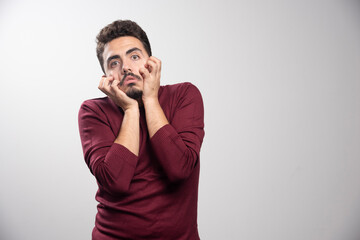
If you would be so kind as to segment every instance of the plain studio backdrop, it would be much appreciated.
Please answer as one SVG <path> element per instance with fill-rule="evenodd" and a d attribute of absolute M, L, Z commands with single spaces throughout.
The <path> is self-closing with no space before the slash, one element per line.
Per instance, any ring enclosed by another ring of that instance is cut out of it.
<path fill-rule="evenodd" d="M 0 136 L 0 240 L 90 239 L 96 212 L 95 196 L 97 185 L 83 159 L 77 123 L 78 110 L 83 100 L 104 96 L 97 88 L 102 73 L 95 54 L 95 37 L 101 28 L 117 19 L 133 19 L 147 32 L 155 56 L 162 60 L 162 85 L 188 81 L 196 85 L 202 93 L 205 107 L 205 137 L 201 153 L 198 220 L 200 237 L 207 240 L 232 239 L 263 240 L 360 240 L 360 2 L 355 0 L 333 1 L 259 1 L 69 1 L 32 1 L 0 0 L 0 109 L 1 113 Z"/>

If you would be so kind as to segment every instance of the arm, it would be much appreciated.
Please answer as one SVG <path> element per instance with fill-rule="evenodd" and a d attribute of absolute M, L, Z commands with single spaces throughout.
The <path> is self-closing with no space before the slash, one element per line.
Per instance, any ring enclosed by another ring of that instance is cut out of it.
<path fill-rule="evenodd" d="M 160 86 L 161 65 L 161 61 L 155 57 L 151 56 L 148 60 L 144 68 L 140 68 L 140 73 L 144 80 L 144 84 L 143 97 L 142 97 L 145 110 L 145 114 L 150 138 L 152 138 L 157 131 L 162 127 L 169 123 L 160 105 L 158 98 L 158 93 Z"/>
<path fill-rule="evenodd" d="M 175 98 L 176 106 L 170 124 L 168 124 L 159 129 L 151 139 L 151 143 L 154 151 L 157 157 L 168 177 L 172 181 L 180 181 L 188 178 L 199 163 L 200 149 L 204 135 L 204 112 L 202 99 L 199 90 L 194 86 L 190 84 L 182 84 L 181 89 L 178 89 L 179 96 Z"/>
<path fill-rule="evenodd" d="M 176 100 L 177 104 L 175 112 L 170 124 L 169 123 L 159 103 L 158 96 L 158 91 L 160 84 L 160 78 L 161 62 L 155 58 L 151 57 L 146 69 L 142 69 L 142 73 L 144 81 L 144 91 L 143 98 L 149 134 L 151 138 L 151 143 L 155 153 L 160 163 L 163 167 L 168 177 L 172 181 L 178 181 L 188 178 L 198 163 L 201 144 L 204 136 L 203 109 L 203 104 L 201 95 L 197 88 L 190 84 L 184 84 L 178 91 L 179 95 Z"/>
<path fill-rule="evenodd" d="M 105 110 L 106 106 L 100 106 L 92 101 L 84 102 L 81 107 L 79 113 L 79 127 L 85 160 L 97 180 L 99 185 L 105 190 L 110 193 L 121 192 L 126 192 L 133 177 L 138 158 L 139 148 L 139 111 L 137 102 L 127 97 L 122 91 L 118 89 L 117 85 L 119 81 L 110 76 L 110 77 L 103 76 L 99 85 L 99 89 L 109 96 L 116 104 L 122 108 L 124 113 L 121 125 L 118 135 L 113 132 L 106 115 L 111 112 L 111 108 Z M 119 112 L 119 119 L 123 116 Z"/>
<path fill-rule="evenodd" d="M 79 111 L 79 129 L 84 156 L 84 158 L 91 172 L 95 176 L 100 188 L 111 194 L 125 192 L 129 189 L 130 183 L 133 177 L 138 159 L 136 155 L 123 145 L 113 142 L 117 137 L 116 132 L 113 131 L 105 112 L 109 112 L 109 109 L 93 100 L 83 102 Z M 119 111 L 119 118 L 123 117 Z"/>
<path fill-rule="evenodd" d="M 99 84 L 99 89 L 107 95 L 114 101 L 116 105 L 122 108 L 124 112 L 124 116 L 120 131 L 114 142 L 122 145 L 127 148 L 138 157 L 139 151 L 139 115 L 140 115 L 139 111 L 138 102 L 135 100 L 130 98 L 122 91 L 118 87 L 120 80 L 115 78 L 112 76 L 107 77 L 103 76 Z"/>

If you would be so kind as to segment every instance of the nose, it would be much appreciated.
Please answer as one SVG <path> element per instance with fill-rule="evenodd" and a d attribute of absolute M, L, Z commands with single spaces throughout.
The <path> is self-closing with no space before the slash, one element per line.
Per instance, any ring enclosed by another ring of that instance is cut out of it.
<path fill-rule="evenodd" d="M 131 72 L 132 72 L 131 67 L 129 63 L 124 61 L 122 68 L 122 72 L 125 74 Z"/>

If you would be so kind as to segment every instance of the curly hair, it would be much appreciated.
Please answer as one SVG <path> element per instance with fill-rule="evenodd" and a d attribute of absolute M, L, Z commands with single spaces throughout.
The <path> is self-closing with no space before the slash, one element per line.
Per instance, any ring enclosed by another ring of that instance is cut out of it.
<path fill-rule="evenodd" d="M 99 62 L 104 73 L 105 73 L 104 66 L 103 67 L 104 62 L 103 55 L 104 49 L 106 44 L 116 38 L 124 36 L 131 36 L 137 38 L 142 43 L 144 48 L 149 56 L 151 56 L 151 48 L 150 43 L 146 34 L 141 28 L 138 24 L 130 20 L 117 20 L 106 26 L 100 31 L 96 38 L 97 48 L 96 46 L 96 51 Z"/>

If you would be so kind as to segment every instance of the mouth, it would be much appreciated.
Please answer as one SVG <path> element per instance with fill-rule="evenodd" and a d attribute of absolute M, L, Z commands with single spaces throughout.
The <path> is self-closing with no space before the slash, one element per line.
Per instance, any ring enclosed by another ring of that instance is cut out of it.
<path fill-rule="evenodd" d="M 131 76 L 127 77 L 126 76 L 124 83 L 126 85 L 133 83 L 135 83 L 139 80 L 138 79 Z"/>
<path fill-rule="evenodd" d="M 129 74 L 126 74 L 123 78 L 120 83 L 120 87 L 121 86 L 125 84 L 126 85 L 137 83 L 136 82 L 141 80 L 142 79 L 138 76 L 132 73 L 127 73 Z"/>

